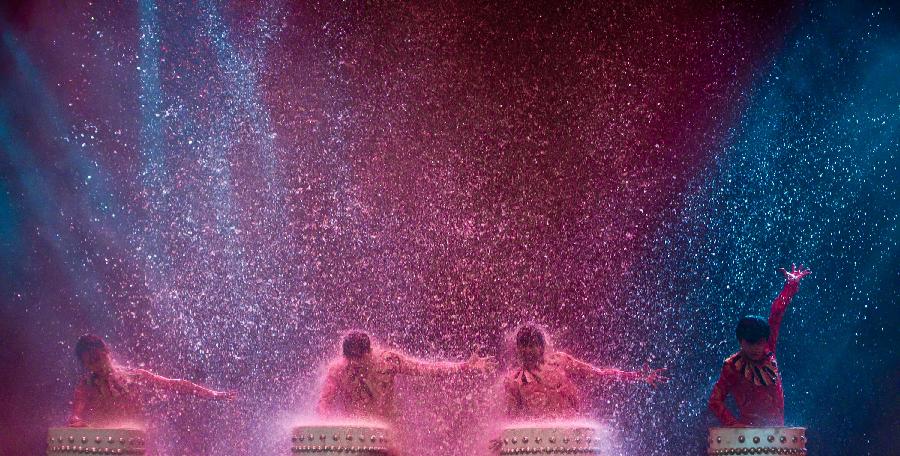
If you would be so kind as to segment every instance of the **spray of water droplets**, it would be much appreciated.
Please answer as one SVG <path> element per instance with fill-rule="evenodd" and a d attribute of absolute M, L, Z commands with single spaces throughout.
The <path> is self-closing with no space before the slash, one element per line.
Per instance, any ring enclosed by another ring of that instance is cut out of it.
<path fill-rule="evenodd" d="M 734 351 L 733 324 L 741 315 L 764 313 L 783 283 L 774 268 L 802 262 L 813 269 L 786 316 L 779 356 L 786 392 L 788 423 L 808 426 L 814 454 L 851 454 L 857 447 L 888 448 L 887 425 L 898 411 L 877 404 L 896 395 L 897 250 L 898 32 L 895 8 L 853 2 L 750 5 L 667 2 L 620 5 L 443 2 L 433 5 L 141 0 L 132 4 L 22 2 L 6 10 L 0 50 L 0 226 L 2 390 L 0 450 L 20 455 L 41 451 L 46 427 L 64 422 L 79 367 L 70 352 L 78 335 L 89 331 L 105 336 L 122 363 L 240 393 L 236 402 L 225 404 L 182 398 L 150 405 L 160 454 L 286 454 L 288 426 L 310 417 L 321 373 L 346 329 L 367 329 L 380 343 L 422 358 L 461 360 L 473 353 L 496 356 L 508 368 L 507 336 L 519 324 L 531 321 L 547 326 L 557 347 L 599 366 L 668 368 L 671 382 L 655 389 L 638 385 L 583 385 L 588 416 L 613 422 L 624 454 L 659 455 L 702 452 L 711 418 L 704 407 L 723 359 Z M 486 455 L 486 442 L 499 422 L 496 378 L 453 378 L 440 382 L 405 379 L 398 386 L 406 444 L 413 454 Z M 833 441 L 837 429 L 853 438 Z"/>

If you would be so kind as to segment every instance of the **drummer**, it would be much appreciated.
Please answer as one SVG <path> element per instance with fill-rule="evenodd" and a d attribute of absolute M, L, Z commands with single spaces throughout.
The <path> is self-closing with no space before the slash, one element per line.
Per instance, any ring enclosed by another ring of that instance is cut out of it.
<path fill-rule="evenodd" d="M 236 393 L 212 390 L 186 380 L 166 378 L 143 369 L 128 368 L 115 362 L 110 350 L 103 339 L 93 334 L 87 334 L 80 337 L 75 348 L 75 354 L 85 370 L 85 374 L 75 389 L 72 413 L 68 424 L 72 427 L 95 427 L 140 422 L 143 418 L 143 408 L 150 398 L 171 392 L 216 400 L 231 400 L 235 398 Z"/>
<path fill-rule="evenodd" d="M 559 350 L 549 350 L 543 329 L 535 325 L 527 324 L 519 328 L 516 334 L 516 343 L 517 365 L 504 376 L 504 383 L 506 410 L 509 417 L 522 419 L 573 418 L 580 412 L 580 392 L 575 381 L 589 379 L 614 382 L 645 383 L 654 386 L 668 380 L 662 373 L 665 369 L 654 369 L 641 372 L 628 371 L 610 367 L 597 367 Z"/>
<path fill-rule="evenodd" d="M 781 321 L 792 298 L 798 290 L 801 279 L 810 274 L 810 270 L 792 265 L 791 271 L 780 269 L 786 280 L 784 288 L 772 304 L 768 320 L 755 316 L 741 317 L 736 329 L 736 336 L 740 346 L 740 350 L 725 360 L 720 376 L 711 393 L 708 406 L 722 424 L 729 427 L 763 427 L 784 425 L 784 396 L 781 376 L 776 361 L 775 352 Z M 730 394 L 734 397 L 738 413 L 737 417 L 731 413 L 725 403 L 725 398 Z"/>
<path fill-rule="evenodd" d="M 468 360 L 463 362 L 427 361 L 414 358 L 395 350 L 379 347 L 373 344 L 368 334 L 361 331 L 352 331 L 344 336 L 342 343 L 342 355 L 333 361 L 327 369 L 317 409 L 320 415 L 362 418 L 381 420 L 388 424 L 395 423 L 399 413 L 395 399 L 395 381 L 398 376 L 425 377 L 439 378 L 455 374 L 477 374 L 495 371 L 496 363 L 492 357 L 482 357 L 472 354 Z"/>

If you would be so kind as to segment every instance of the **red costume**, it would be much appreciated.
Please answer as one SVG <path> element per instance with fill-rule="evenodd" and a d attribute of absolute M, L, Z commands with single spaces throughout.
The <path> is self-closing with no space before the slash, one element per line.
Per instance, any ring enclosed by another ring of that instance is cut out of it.
<path fill-rule="evenodd" d="M 389 423 L 393 423 L 399 414 L 396 407 L 394 386 L 396 375 L 435 376 L 451 374 L 463 371 L 469 368 L 476 370 L 467 363 L 441 362 L 428 362 L 415 359 L 393 351 L 380 351 L 372 354 L 370 361 L 362 364 L 350 363 L 344 358 L 337 360 L 328 368 L 318 406 L 319 414 L 338 414 L 351 417 L 381 419 Z"/>
<path fill-rule="evenodd" d="M 143 407 L 157 392 L 166 391 L 185 393 L 208 398 L 216 397 L 217 393 L 186 380 L 172 379 L 166 378 L 141 369 L 133 369 L 116 367 L 105 376 L 89 373 L 81 380 L 75 390 L 72 415 L 70 419 L 70 425 L 79 426 L 112 426 L 120 424 L 139 423 L 143 417 Z"/>
<path fill-rule="evenodd" d="M 759 427 L 784 425 L 784 397 L 781 376 L 777 366 L 775 352 L 781 323 L 788 305 L 799 287 L 799 281 L 788 281 L 782 291 L 773 303 L 768 321 L 770 328 L 770 335 L 767 345 L 768 352 L 764 360 L 757 362 L 752 361 L 739 351 L 725 360 L 719 379 L 715 385 L 709 400 L 709 407 L 724 426 L 742 425 Z M 725 405 L 725 399 L 729 393 L 735 398 L 740 418 L 736 418 Z"/>
<path fill-rule="evenodd" d="M 582 379 L 593 378 L 598 379 L 640 381 L 647 381 L 647 375 L 637 372 L 631 372 L 610 368 L 598 368 L 559 351 L 550 354 L 535 368 L 529 369 L 522 366 L 509 372 L 504 379 L 504 386 L 508 416 L 520 418 L 571 418 L 576 416 L 580 409 L 580 396 L 579 391 L 571 377 Z"/>

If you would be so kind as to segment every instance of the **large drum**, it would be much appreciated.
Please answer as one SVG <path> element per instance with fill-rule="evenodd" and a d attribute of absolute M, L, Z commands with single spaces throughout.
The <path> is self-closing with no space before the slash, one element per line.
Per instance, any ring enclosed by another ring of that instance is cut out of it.
<path fill-rule="evenodd" d="M 146 453 L 145 447 L 146 435 L 144 431 L 138 429 L 120 428 L 83 428 L 62 427 L 58 428 L 50 428 L 48 434 L 48 443 L 47 456 L 80 456 L 85 454 L 106 455 L 142 455 Z"/>
<path fill-rule="evenodd" d="M 351 454 L 355 456 L 382 456 L 391 454 L 392 444 L 392 438 L 389 428 L 374 426 L 339 425 L 313 425 L 295 427 L 292 431 L 292 444 L 291 449 L 293 455 L 309 455 L 320 456 L 336 454 L 344 455 Z"/>
<path fill-rule="evenodd" d="M 565 454 L 580 455 L 604 455 L 611 454 L 613 440 L 609 429 L 602 426 L 593 427 L 586 426 L 536 426 L 508 427 L 502 431 L 500 439 L 500 455 L 521 455 L 539 456 Z"/>
<path fill-rule="evenodd" d="M 747 428 L 737 428 L 717 427 L 709 429 L 708 450 L 708 455 L 807 455 L 806 445 L 805 428 L 793 427 Z"/>

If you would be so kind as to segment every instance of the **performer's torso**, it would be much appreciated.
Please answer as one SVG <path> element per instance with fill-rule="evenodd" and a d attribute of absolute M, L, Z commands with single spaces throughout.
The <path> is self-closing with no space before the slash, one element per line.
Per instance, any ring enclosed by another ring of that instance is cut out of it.
<path fill-rule="evenodd" d="M 782 381 L 774 353 L 770 353 L 764 361 L 756 363 L 751 362 L 738 353 L 726 360 L 729 372 L 736 379 L 734 387 L 731 392 L 736 402 L 742 423 L 753 426 L 782 426 L 784 422 L 784 399 Z"/>
<path fill-rule="evenodd" d="M 376 356 L 370 364 L 363 368 L 348 365 L 342 366 L 339 382 L 339 392 L 341 404 L 348 415 L 355 416 L 393 420 L 397 415 L 395 400 L 395 384 L 396 370 L 393 365 L 385 361 L 384 356 Z"/>
<path fill-rule="evenodd" d="M 143 383 L 141 374 L 135 370 L 123 368 L 117 368 L 104 379 L 90 374 L 84 378 L 79 386 L 84 393 L 86 406 L 83 419 L 93 426 L 101 426 L 140 422 L 143 418 L 143 405 L 146 401 L 146 389 Z"/>
<path fill-rule="evenodd" d="M 580 402 L 578 389 L 567 373 L 565 357 L 555 354 L 549 355 L 539 369 L 533 370 L 520 369 L 511 373 L 507 380 L 518 393 L 520 400 L 520 407 L 519 414 L 527 418 L 570 417 L 578 413 Z"/>

